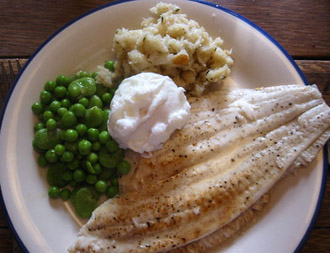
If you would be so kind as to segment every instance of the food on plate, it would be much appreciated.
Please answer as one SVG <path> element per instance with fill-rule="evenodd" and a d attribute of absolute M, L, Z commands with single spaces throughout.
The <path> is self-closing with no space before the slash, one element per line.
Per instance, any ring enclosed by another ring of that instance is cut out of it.
<path fill-rule="evenodd" d="M 135 156 L 130 160 L 134 165 L 130 173 L 125 176 L 122 193 L 118 197 L 108 200 L 96 209 L 87 224 L 82 227 L 74 244 L 68 251 L 73 252 L 153 252 L 174 250 L 179 248 L 183 251 L 205 249 L 224 239 L 251 219 L 255 212 L 254 204 L 263 206 L 267 201 L 267 193 L 278 180 L 299 166 L 310 163 L 330 136 L 330 109 L 324 102 L 316 86 L 288 85 L 255 89 L 218 90 L 197 98 L 192 96 L 189 100 L 191 107 L 189 120 L 182 129 L 175 132 L 160 150 L 153 152 L 152 158 L 142 158 Z"/>
<path fill-rule="evenodd" d="M 303 86 L 279 86 L 270 88 L 256 89 L 221 89 L 207 94 L 199 98 L 195 97 L 189 97 L 188 100 L 191 106 L 189 119 L 180 131 L 176 131 L 160 150 L 153 152 L 151 157 L 146 159 L 133 153 L 128 153 L 128 158 L 132 166 L 131 172 L 120 180 L 121 186 L 121 190 L 125 192 L 143 189 L 153 182 L 159 180 L 172 176 L 191 166 L 196 163 L 206 161 L 214 155 L 224 157 L 230 149 L 229 148 L 241 146 L 259 136 L 262 136 L 273 127 L 274 129 L 287 122 L 294 116 L 298 116 L 304 108 L 302 102 L 308 105 L 322 101 L 319 93 L 315 87 Z M 277 124 L 268 125 L 267 120 L 276 119 Z M 294 112 L 290 117 L 285 115 Z M 158 166 L 163 169 L 157 170 Z M 275 114 L 276 110 L 280 112 Z"/>
<path fill-rule="evenodd" d="M 108 124 L 108 130 L 111 135 L 118 143 L 121 148 L 133 150 L 140 153 L 148 153 L 160 148 L 175 130 L 180 128 L 184 125 L 188 118 L 190 107 L 185 95 L 183 87 L 178 87 L 171 78 L 154 73 L 144 72 L 124 79 L 115 93 L 111 103 Z"/>
<path fill-rule="evenodd" d="M 114 197 L 118 192 L 118 177 L 129 172 L 130 166 L 128 162 L 124 160 L 124 152 L 111 137 L 107 130 L 107 123 L 109 112 L 109 105 L 114 93 L 114 89 L 107 88 L 95 81 L 97 73 L 91 75 L 85 71 L 80 71 L 72 79 L 60 74 L 55 81 L 47 81 L 40 95 L 40 101 L 33 104 L 32 109 L 39 120 L 34 127 L 35 133 L 33 143 L 34 148 L 39 154 L 37 161 L 39 166 L 47 168 L 47 181 L 50 185 L 48 195 L 53 199 L 71 200 L 79 216 L 89 218 L 92 212 L 97 206 L 100 195 L 104 193 L 109 197 Z M 113 70 L 108 61 L 105 65 L 108 69 Z"/>
<path fill-rule="evenodd" d="M 188 19 L 186 15 L 181 13 L 181 8 L 173 4 L 159 3 L 156 6 L 150 9 L 152 16 L 143 20 L 141 29 L 131 30 L 124 28 L 116 30 L 113 42 L 113 48 L 118 60 L 113 78 L 117 78 L 128 77 L 143 71 L 150 72 L 154 72 L 171 77 L 177 85 L 197 96 L 201 95 L 205 89 L 210 83 L 219 82 L 229 75 L 233 60 L 230 56 L 231 51 L 223 49 L 223 41 L 220 37 L 212 38 L 205 29 L 192 19 Z"/>

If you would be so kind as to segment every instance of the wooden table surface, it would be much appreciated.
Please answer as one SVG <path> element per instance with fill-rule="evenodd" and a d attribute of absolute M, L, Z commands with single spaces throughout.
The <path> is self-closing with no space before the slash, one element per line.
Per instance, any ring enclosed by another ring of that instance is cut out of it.
<path fill-rule="evenodd" d="M 246 17 L 261 27 L 280 43 L 294 59 L 306 76 L 309 83 L 317 83 L 326 101 L 330 105 L 330 0 L 324 0 L 220 0 L 210 1 L 232 10 Z M 19 59 L 22 64 L 28 59 L 43 41 L 59 28 L 78 16 L 94 8 L 113 1 L 97 0 L 73 0 L 69 1 L 63 0 L 2 0 L 0 4 L 0 61 L 4 62 L 6 68 L 8 68 L 8 60 L 14 63 L 15 59 Z M 330 252 L 330 185 L 328 180 L 322 205 L 318 217 L 309 237 L 301 252 Z M 2 212 L 0 209 L 0 252 L 20 252 Z M 0 76 L 0 93 L 6 93 L 6 89 L 4 89 L 3 76 Z"/>

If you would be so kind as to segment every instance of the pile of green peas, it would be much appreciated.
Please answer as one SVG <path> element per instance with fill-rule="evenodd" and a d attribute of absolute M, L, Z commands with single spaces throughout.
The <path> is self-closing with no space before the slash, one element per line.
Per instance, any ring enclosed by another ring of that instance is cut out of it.
<path fill-rule="evenodd" d="M 65 201 L 70 199 L 78 214 L 84 218 L 88 218 L 97 206 L 100 197 L 103 193 L 110 199 L 119 193 L 118 178 L 130 171 L 130 165 L 124 158 L 124 152 L 111 137 L 107 130 L 107 123 L 109 112 L 109 106 L 116 89 L 106 87 L 96 82 L 97 71 L 91 74 L 86 71 L 80 71 L 71 78 L 60 75 L 53 81 L 46 82 L 40 94 L 40 101 L 32 104 L 32 110 L 39 120 L 34 126 L 35 133 L 33 143 L 33 147 L 39 155 L 37 161 L 39 166 L 47 168 L 47 180 L 50 186 L 48 193 L 49 197 L 54 199 L 59 198 Z M 113 72 L 115 64 L 111 61 L 107 61 L 104 66 Z"/>

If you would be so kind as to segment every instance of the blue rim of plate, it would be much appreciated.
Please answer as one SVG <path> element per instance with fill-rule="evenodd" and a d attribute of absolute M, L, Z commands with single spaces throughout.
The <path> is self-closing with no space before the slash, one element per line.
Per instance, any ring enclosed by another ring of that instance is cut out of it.
<path fill-rule="evenodd" d="M 69 22 L 65 25 L 52 34 L 49 38 L 45 40 L 31 56 L 23 67 L 19 74 L 15 80 L 8 93 L 1 113 L 0 120 L 0 134 L 1 132 L 2 124 L 5 112 L 10 98 L 12 93 L 15 88 L 17 83 L 21 76 L 24 72 L 27 67 L 38 53 L 55 37 L 61 32 L 76 22 L 91 14 L 103 9 L 119 4 L 129 2 L 136 1 L 138 0 L 117 0 L 119 1 L 112 2 L 93 9 L 81 15 Z M 233 11 L 216 4 L 202 0 L 186 0 L 210 6 L 217 9 L 229 14 L 243 21 L 252 27 L 263 35 L 277 47 L 286 57 L 299 75 L 303 81 L 305 85 L 309 85 L 307 79 L 293 59 L 283 47 L 271 36 L 260 27 L 248 19 Z M 295 252 L 299 252 L 302 248 L 306 241 L 314 225 L 318 215 L 322 202 L 325 191 L 327 175 L 328 165 L 328 154 L 327 149 L 325 146 L 323 149 L 323 174 L 319 197 L 317 203 L 313 216 L 309 225 L 305 233 L 300 242 L 297 246 Z M 10 228 L 23 252 L 29 252 L 16 231 L 14 226 L 11 221 L 8 213 L 6 207 L 2 194 L 1 185 L 0 186 L 0 200 L 3 212 L 8 222 Z"/>

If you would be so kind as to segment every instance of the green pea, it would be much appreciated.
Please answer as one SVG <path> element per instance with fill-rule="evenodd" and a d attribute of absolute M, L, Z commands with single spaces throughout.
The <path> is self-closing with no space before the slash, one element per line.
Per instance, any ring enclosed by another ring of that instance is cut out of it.
<path fill-rule="evenodd" d="M 62 156 L 61 159 L 61 161 L 68 163 L 73 161 L 74 159 L 74 155 L 73 153 L 69 151 L 65 151 Z"/>
<path fill-rule="evenodd" d="M 63 180 L 64 180 L 68 182 L 72 180 L 73 178 L 73 173 L 70 171 L 65 171 L 62 176 Z"/>
<path fill-rule="evenodd" d="M 67 167 L 71 170 L 73 171 L 74 170 L 78 169 L 80 165 L 79 160 L 75 160 L 73 161 L 69 163 L 68 163 Z"/>
<path fill-rule="evenodd" d="M 56 163 L 58 161 L 58 157 L 57 157 L 54 149 L 49 149 L 45 154 L 45 158 L 46 158 L 48 162 L 52 163 Z"/>
<path fill-rule="evenodd" d="M 79 78 L 82 87 L 82 91 L 81 94 L 88 97 L 94 95 L 96 91 L 96 84 L 94 79 L 89 77 L 85 77 L 80 79 Z"/>
<path fill-rule="evenodd" d="M 72 105 L 67 109 L 72 112 L 73 112 L 73 105 Z"/>
<path fill-rule="evenodd" d="M 95 174 L 95 171 L 93 166 L 89 161 L 85 161 L 84 167 L 87 171 L 89 174 Z"/>
<path fill-rule="evenodd" d="M 32 146 L 35 152 L 36 152 L 41 155 L 43 155 L 45 152 L 45 150 L 39 148 L 36 143 L 36 142 L 35 138 L 32 142 Z"/>
<path fill-rule="evenodd" d="M 55 153 L 57 156 L 62 156 L 65 150 L 65 149 L 64 145 L 60 144 L 58 144 L 54 147 Z"/>
<path fill-rule="evenodd" d="M 71 191 L 69 189 L 65 188 L 66 189 L 62 189 L 60 192 L 60 198 L 64 201 L 69 200 L 71 196 Z"/>
<path fill-rule="evenodd" d="M 119 184 L 118 178 L 114 177 L 113 176 L 110 180 L 111 184 L 114 185 L 118 186 Z"/>
<path fill-rule="evenodd" d="M 107 197 L 112 198 L 118 194 L 119 190 L 118 186 L 112 185 L 111 185 L 106 189 L 106 193 Z"/>
<path fill-rule="evenodd" d="M 122 157 L 121 156 L 118 152 L 110 153 L 105 149 L 103 148 L 101 148 L 99 152 L 99 161 L 100 163 L 103 167 L 111 169 L 112 168 L 116 168 L 117 164 L 121 161 Z"/>
<path fill-rule="evenodd" d="M 86 108 L 81 104 L 79 103 L 77 103 L 73 105 L 72 108 L 73 113 L 77 116 L 75 117 L 80 117 L 80 118 L 85 116 L 86 110 Z"/>
<path fill-rule="evenodd" d="M 69 96 L 73 98 L 74 98 L 78 97 L 81 93 L 81 88 L 79 84 L 75 81 L 71 83 L 68 88 Z"/>
<path fill-rule="evenodd" d="M 57 144 L 58 144 L 60 138 L 59 137 L 59 132 L 57 131 L 49 131 L 45 128 L 39 130 L 35 133 L 33 145 L 42 150 L 47 150 L 53 147 Z"/>
<path fill-rule="evenodd" d="M 50 198 L 55 199 L 59 197 L 60 195 L 60 190 L 59 188 L 55 186 L 51 186 L 49 189 L 48 194 Z"/>
<path fill-rule="evenodd" d="M 82 104 L 85 108 L 88 108 L 89 104 L 89 102 L 88 98 L 84 97 L 82 98 L 80 98 L 78 102 L 78 103 Z"/>
<path fill-rule="evenodd" d="M 89 77 L 84 77 L 74 81 L 69 85 L 69 89 L 74 89 L 71 87 L 75 86 L 79 86 L 80 88 L 80 94 L 78 95 L 86 96 L 88 97 L 94 95 L 96 91 L 97 90 L 95 81 L 93 78 Z"/>
<path fill-rule="evenodd" d="M 67 89 L 65 88 L 67 87 L 61 86 L 56 86 L 54 92 L 56 97 L 58 98 L 62 98 L 66 96 Z"/>
<path fill-rule="evenodd" d="M 77 78 L 75 79 L 78 79 L 86 77 L 90 77 L 90 76 L 89 72 L 85 71 L 78 71 L 80 72 L 76 73 L 75 77 Z"/>
<path fill-rule="evenodd" d="M 33 139 L 32 144 L 33 148 L 35 152 L 36 152 L 40 155 L 44 155 L 45 154 L 45 150 L 41 149 L 36 145 L 36 141 L 34 140 Z"/>
<path fill-rule="evenodd" d="M 89 185 L 94 185 L 97 181 L 97 176 L 95 175 L 88 175 L 86 178 L 86 183 L 91 184 Z"/>
<path fill-rule="evenodd" d="M 103 115 L 103 124 L 106 125 L 107 125 L 108 117 L 109 119 L 110 109 L 105 109 L 103 112 L 102 117 Z"/>
<path fill-rule="evenodd" d="M 92 145 L 90 141 L 86 140 L 81 140 L 78 144 L 79 153 L 82 155 L 88 155 L 91 151 Z"/>
<path fill-rule="evenodd" d="M 41 115 L 39 114 L 43 113 L 44 110 L 42 104 L 38 102 L 35 102 L 31 107 L 34 114 L 37 115 Z"/>
<path fill-rule="evenodd" d="M 99 177 L 101 180 L 105 180 L 106 181 L 110 179 L 113 175 L 116 172 L 112 169 L 106 168 L 103 168 L 99 175 Z"/>
<path fill-rule="evenodd" d="M 52 118 L 48 119 L 46 123 L 46 127 L 49 131 L 53 131 L 56 130 L 57 126 L 57 122 Z"/>
<path fill-rule="evenodd" d="M 98 175 L 102 172 L 102 168 L 100 164 L 98 163 L 97 163 L 93 165 L 94 171 L 96 175 Z"/>
<path fill-rule="evenodd" d="M 98 130 L 102 132 L 103 131 L 107 131 L 108 127 L 106 123 L 105 125 L 104 122 L 99 128 L 98 126 Z"/>
<path fill-rule="evenodd" d="M 47 181 L 49 185 L 56 186 L 60 188 L 64 187 L 67 183 L 63 178 L 63 174 L 67 171 L 65 165 L 61 163 L 54 163 L 56 164 L 51 164 L 47 171 Z"/>
<path fill-rule="evenodd" d="M 76 153 L 78 150 L 78 143 L 76 142 L 65 142 L 65 147 L 67 151 L 72 151 L 70 152 Z"/>
<path fill-rule="evenodd" d="M 114 71 L 114 69 L 115 63 L 113 61 L 109 60 L 110 61 L 106 61 L 104 65 L 104 67 L 110 70 L 110 71 Z"/>
<path fill-rule="evenodd" d="M 96 83 L 96 84 L 97 89 L 96 94 L 100 97 L 104 96 L 102 95 L 108 92 L 108 88 L 104 86 L 104 85 L 100 83 Z"/>
<path fill-rule="evenodd" d="M 100 126 L 103 122 L 103 113 L 102 109 L 99 108 L 95 106 L 86 110 L 85 118 L 85 122 L 86 124 L 89 128 L 93 127 L 94 128 Z"/>
<path fill-rule="evenodd" d="M 98 74 L 98 72 L 96 71 L 92 73 L 91 77 L 95 80 Z"/>
<path fill-rule="evenodd" d="M 61 106 L 61 102 L 57 100 L 53 100 L 50 104 L 49 109 L 51 111 L 54 113 L 56 113 Z"/>
<path fill-rule="evenodd" d="M 98 180 L 95 184 L 95 188 L 97 192 L 102 193 L 104 193 L 107 189 L 107 185 L 106 181 L 102 180 Z"/>
<path fill-rule="evenodd" d="M 92 148 L 94 151 L 99 151 L 101 147 L 101 146 L 100 142 L 96 141 L 94 143 L 93 141 Z"/>
<path fill-rule="evenodd" d="M 108 119 L 110 113 L 110 109 L 106 109 L 102 112 L 104 113 L 104 118 L 107 119 Z"/>
<path fill-rule="evenodd" d="M 68 109 L 71 105 L 71 101 L 67 98 L 63 98 L 61 101 L 61 106 Z"/>
<path fill-rule="evenodd" d="M 52 97 L 51 93 L 45 90 L 41 91 L 40 95 L 40 99 L 41 103 L 46 104 L 46 105 L 50 103 L 52 99 Z"/>
<path fill-rule="evenodd" d="M 106 131 L 101 131 L 98 137 L 99 142 L 102 144 L 108 143 L 106 142 L 110 140 L 110 136 L 108 132 Z"/>
<path fill-rule="evenodd" d="M 107 92 L 106 94 L 105 92 L 102 96 L 102 101 L 106 104 L 108 105 L 108 103 L 109 105 L 113 97 L 111 93 Z"/>
<path fill-rule="evenodd" d="M 45 111 L 44 111 L 43 115 L 43 119 L 46 123 L 48 119 L 54 118 L 54 115 L 52 111 L 48 110 L 47 110 Z"/>
<path fill-rule="evenodd" d="M 65 86 L 65 87 L 69 84 L 69 80 L 70 81 L 68 77 L 64 75 L 59 75 L 56 79 L 56 84 L 59 86 Z"/>
<path fill-rule="evenodd" d="M 66 140 L 65 137 L 65 130 L 60 130 L 60 135 L 59 133 L 60 139 L 60 140 L 65 141 Z"/>
<path fill-rule="evenodd" d="M 77 140 L 78 136 L 78 134 L 76 130 L 72 129 L 67 129 L 65 132 L 65 137 L 66 141 L 71 142 L 73 142 Z"/>
<path fill-rule="evenodd" d="M 37 122 L 34 126 L 34 131 L 37 132 L 37 131 L 42 129 L 45 128 L 45 124 L 42 122 Z"/>
<path fill-rule="evenodd" d="M 75 75 L 69 78 L 68 79 L 68 84 L 69 84 L 77 79 Z"/>
<path fill-rule="evenodd" d="M 47 81 L 44 86 L 44 90 L 45 90 L 51 93 L 54 92 L 55 86 L 56 88 L 56 83 L 53 81 Z"/>
<path fill-rule="evenodd" d="M 103 103 L 99 96 L 95 95 L 94 95 L 90 98 L 89 103 L 89 108 L 91 108 L 95 106 L 96 106 L 101 109 L 103 108 Z"/>
<path fill-rule="evenodd" d="M 98 162 L 98 155 L 96 153 L 92 152 L 87 156 L 87 161 L 88 161 L 92 164 L 94 164 Z"/>
<path fill-rule="evenodd" d="M 116 88 L 112 87 L 113 88 L 109 88 L 109 92 L 113 95 L 115 94 Z"/>
<path fill-rule="evenodd" d="M 76 126 L 76 130 L 78 134 L 80 137 L 84 136 L 87 132 L 88 129 L 86 125 L 84 124 L 79 124 Z"/>
<path fill-rule="evenodd" d="M 61 117 L 63 116 L 66 111 L 67 113 L 67 108 L 63 107 L 61 107 L 57 110 L 57 114 Z"/>
<path fill-rule="evenodd" d="M 85 172 L 79 169 L 78 169 L 74 171 L 73 175 L 73 179 L 78 183 L 80 183 L 84 181 L 86 177 L 86 176 Z"/>
<path fill-rule="evenodd" d="M 75 126 L 76 122 L 77 124 L 77 119 L 73 112 L 69 111 L 68 111 L 66 112 L 65 112 L 61 118 L 61 122 L 63 127 L 65 128 L 69 128 Z"/>
<path fill-rule="evenodd" d="M 131 166 L 129 162 L 125 160 L 124 160 L 120 162 L 119 163 L 117 167 L 117 171 L 120 172 L 118 173 L 122 175 L 127 174 L 130 172 Z"/>
<path fill-rule="evenodd" d="M 113 140 L 111 139 L 106 142 L 106 147 L 109 152 L 114 152 L 118 150 L 119 148 L 118 144 Z"/>
<path fill-rule="evenodd" d="M 98 139 L 99 134 L 99 130 L 95 128 L 89 128 L 87 132 L 88 139 L 91 141 L 97 141 Z"/>
<path fill-rule="evenodd" d="M 89 218 L 97 206 L 97 202 L 98 198 L 97 194 L 93 193 L 93 190 L 89 187 L 83 187 L 78 190 L 77 190 L 75 194 L 72 193 L 71 198 L 72 203 L 76 211 L 80 217 L 85 218 Z M 94 191 L 97 193 L 95 189 Z"/>
<path fill-rule="evenodd" d="M 44 158 L 46 157 L 42 155 L 38 157 L 37 162 L 40 167 L 46 167 L 48 166 L 48 162 L 46 158 Z"/>

